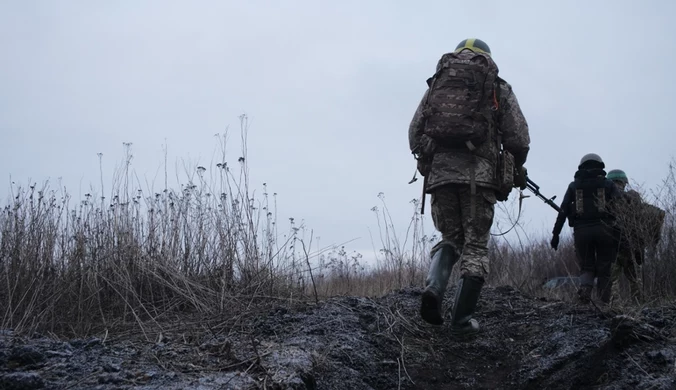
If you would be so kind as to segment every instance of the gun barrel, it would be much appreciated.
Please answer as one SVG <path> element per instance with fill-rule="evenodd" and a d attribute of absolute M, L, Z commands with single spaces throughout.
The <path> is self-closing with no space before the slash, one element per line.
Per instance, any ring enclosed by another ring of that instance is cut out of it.
<path fill-rule="evenodd" d="M 539 186 L 535 183 L 529 178 L 528 177 L 526 178 L 527 184 L 527 188 L 547 204 L 558 212 L 560 212 L 560 207 L 553 202 L 554 197 L 550 199 L 544 196 L 539 190 Z"/>
<path fill-rule="evenodd" d="M 558 212 L 560 212 L 561 211 L 559 206 L 555 204 L 552 200 L 547 200 L 546 203 L 548 204 Z"/>

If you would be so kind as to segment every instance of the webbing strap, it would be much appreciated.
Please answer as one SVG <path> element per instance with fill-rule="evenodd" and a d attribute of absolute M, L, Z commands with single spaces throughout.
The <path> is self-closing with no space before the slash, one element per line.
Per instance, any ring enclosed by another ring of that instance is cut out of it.
<path fill-rule="evenodd" d="M 504 232 L 499 234 L 495 234 L 491 233 L 492 236 L 502 236 L 514 229 L 514 228 L 518 223 L 520 216 L 522 208 L 522 200 L 527 196 L 523 196 L 523 191 L 519 190 L 520 193 L 518 205 L 518 213 L 515 221 L 513 225 L 508 230 Z"/>
<path fill-rule="evenodd" d="M 473 160 L 470 169 L 470 195 L 471 193 L 470 200 L 470 217 L 472 220 L 475 218 L 476 208 L 476 200 L 475 202 L 476 194 L 475 166 L 476 164 L 476 156 L 473 152 L 472 156 Z M 472 143 L 468 141 L 470 145 Z"/>

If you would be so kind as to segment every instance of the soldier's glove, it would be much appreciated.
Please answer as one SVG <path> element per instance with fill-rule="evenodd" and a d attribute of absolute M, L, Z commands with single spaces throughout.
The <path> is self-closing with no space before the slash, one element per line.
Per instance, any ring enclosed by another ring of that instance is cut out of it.
<path fill-rule="evenodd" d="M 553 235 L 552 239 L 550 243 L 551 247 L 555 250 L 559 249 L 558 248 L 559 242 L 559 235 L 555 235 L 557 234 Z"/>
<path fill-rule="evenodd" d="M 514 182 L 514 186 L 520 188 L 518 189 L 525 190 L 527 187 L 527 171 L 525 167 L 522 166 L 515 169 Z"/>

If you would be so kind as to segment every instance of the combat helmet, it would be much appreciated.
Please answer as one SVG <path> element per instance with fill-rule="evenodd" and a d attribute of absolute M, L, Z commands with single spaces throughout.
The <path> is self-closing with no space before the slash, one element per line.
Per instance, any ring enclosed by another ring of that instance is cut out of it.
<path fill-rule="evenodd" d="M 628 178 L 626 174 L 623 170 L 618 169 L 614 169 L 610 171 L 609 171 L 607 175 L 607 178 L 613 181 L 619 181 L 625 184 L 628 184 Z"/>
<path fill-rule="evenodd" d="M 583 165 L 590 165 L 590 163 L 597 163 L 591 165 L 598 165 L 601 169 L 605 168 L 605 165 L 602 159 L 598 154 L 592 153 L 588 153 L 582 157 L 578 166 L 578 169 L 583 169 Z"/>
<path fill-rule="evenodd" d="M 487 53 L 490 57 L 491 53 L 489 46 L 483 41 L 479 39 L 475 38 L 469 38 L 465 39 L 458 44 L 455 50 L 456 53 L 461 51 L 467 49 L 477 52 Z"/>

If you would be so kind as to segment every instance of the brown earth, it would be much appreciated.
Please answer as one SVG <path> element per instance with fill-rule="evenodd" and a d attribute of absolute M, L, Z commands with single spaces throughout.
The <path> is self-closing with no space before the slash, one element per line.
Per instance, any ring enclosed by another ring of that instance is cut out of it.
<path fill-rule="evenodd" d="M 413 288 L 393 292 L 382 298 L 336 297 L 317 304 L 298 304 L 280 303 L 254 315 L 162 323 L 162 332 L 136 332 L 80 339 L 62 340 L 45 335 L 19 336 L 7 329 L 0 334 L 0 389 L 372 389 L 676 389 L 676 307 L 646 308 L 630 317 L 592 305 L 582 306 L 558 300 L 528 297 L 509 287 L 487 288 L 483 290 L 476 317 L 482 326 L 482 333 L 470 339 L 456 340 L 451 337 L 446 326 L 434 327 L 421 321 L 418 312 L 421 289 Z M 447 307 L 455 288 L 449 288 L 446 299 Z"/>

